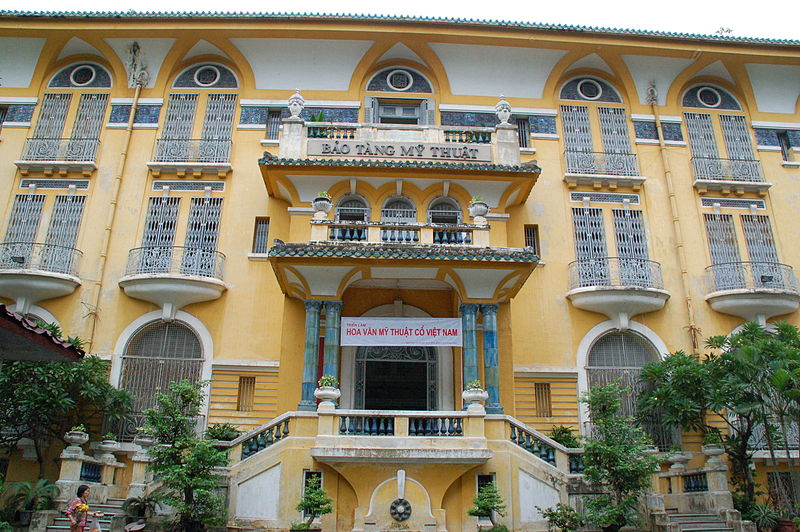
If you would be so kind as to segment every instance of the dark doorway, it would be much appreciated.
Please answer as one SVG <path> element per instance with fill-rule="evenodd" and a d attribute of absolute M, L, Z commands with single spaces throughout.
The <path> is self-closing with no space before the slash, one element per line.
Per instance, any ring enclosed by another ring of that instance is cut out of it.
<path fill-rule="evenodd" d="M 365 409 L 386 410 L 427 410 L 427 368 L 425 363 L 388 361 L 367 361 L 365 365 Z"/>

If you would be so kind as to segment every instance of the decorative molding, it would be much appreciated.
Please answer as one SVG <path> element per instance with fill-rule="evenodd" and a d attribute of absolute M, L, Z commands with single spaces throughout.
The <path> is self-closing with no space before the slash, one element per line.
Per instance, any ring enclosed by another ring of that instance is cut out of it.
<path fill-rule="evenodd" d="M 443 103 L 438 106 L 440 111 L 480 112 L 491 113 L 495 113 L 495 106 L 489 105 L 448 104 Z M 557 116 L 558 111 L 554 109 L 533 108 L 519 107 L 514 107 L 512 115 L 532 115 Z"/>
<path fill-rule="evenodd" d="M 271 107 L 282 108 L 286 107 L 288 98 L 284 99 L 243 99 L 239 101 L 239 105 L 243 107 Z M 345 108 L 360 108 L 360 101 L 341 101 L 337 100 L 333 101 L 325 100 L 305 100 L 305 107 L 322 107 Z"/>
<path fill-rule="evenodd" d="M 0 104 L 7 105 L 29 105 L 38 103 L 38 97 L 12 97 L 6 96 L 4 97 L 0 96 Z"/>
<path fill-rule="evenodd" d="M 514 372 L 515 376 L 521 376 L 540 377 L 566 376 L 575 377 L 577 380 L 578 371 L 577 367 L 559 366 L 537 366 L 514 366 Z"/>
<path fill-rule="evenodd" d="M 164 101 L 164 98 L 139 98 L 137 105 L 163 105 Z M 111 105 L 133 105 L 133 98 L 113 98 L 109 101 Z"/>
<path fill-rule="evenodd" d="M 800 130 L 800 123 L 781 122 L 755 121 L 751 121 L 751 126 L 754 128 L 765 129 L 788 130 Z"/>
<path fill-rule="evenodd" d="M 216 359 L 212 361 L 212 370 L 233 370 L 243 372 L 256 372 L 268 370 L 277 370 L 280 365 L 279 361 L 269 360 L 243 359 Z"/>
<path fill-rule="evenodd" d="M 290 215 L 313 215 L 315 211 L 313 207 L 288 207 L 287 210 Z"/>

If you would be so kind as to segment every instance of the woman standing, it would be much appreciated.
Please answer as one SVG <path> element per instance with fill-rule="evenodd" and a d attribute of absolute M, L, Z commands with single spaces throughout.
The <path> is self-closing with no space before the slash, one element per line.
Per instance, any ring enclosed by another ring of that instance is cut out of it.
<path fill-rule="evenodd" d="M 69 519 L 71 524 L 70 528 L 70 532 L 83 532 L 87 525 L 87 518 L 89 514 L 88 500 L 90 489 L 88 485 L 80 485 L 77 490 L 77 497 L 72 500 L 66 514 Z M 95 516 L 98 514 L 91 514 Z"/>

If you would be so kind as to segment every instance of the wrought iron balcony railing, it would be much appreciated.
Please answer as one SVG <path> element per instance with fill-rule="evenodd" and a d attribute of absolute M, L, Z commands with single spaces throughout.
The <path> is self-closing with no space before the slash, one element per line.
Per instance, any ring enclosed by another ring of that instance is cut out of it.
<path fill-rule="evenodd" d="M 693 157 L 692 162 L 695 178 L 698 180 L 716 180 L 750 182 L 763 182 L 765 181 L 759 161 L 755 160 L 729 159 L 713 158 Z"/>
<path fill-rule="evenodd" d="M 572 174 L 588 174 L 618 176 L 640 176 L 636 154 L 629 153 L 584 152 L 567 150 L 563 153 L 566 161 L 566 172 Z"/>
<path fill-rule="evenodd" d="M 154 157 L 154 162 L 171 163 L 228 163 L 232 144 L 231 139 L 175 139 L 163 138 L 156 141 Z"/>
<path fill-rule="evenodd" d="M 95 138 L 27 138 L 22 157 L 22 161 L 67 161 L 94 162 L 99 144 L 99 140 Z"/>
<path fill-rule="evenodd" d="M 186 275 L 215 278 L 222 281 L 225 255 L 216 251 L 190 247 L 165 247 L 154 246 L 130 249 L 125 275 L 167 274 Z"/>
<path fill-rule="evenodd" d="M 663 280 L 661 268 L 659 263 L 645 259 L 618 257 L 602 257 L 602 258 L 578 260 L 569 264 L 569 290 L 585 287 L 631 287 L 655 289 L 663 289 Z"/>
<path fill-rule="evenodd" d="M 731 290 L 772 290 L 798 294 L 797 282 L 791 266 L 784 264 L 772 262 L 730 262 L 711 265 L 706 268 L 705 280 L 707 293 Z"/>
<path fill-rule="evenodd" d="M 64 274 L 71 275 L 77 277 L 82 252 L 74 248 L 56 245 L 30 242 L 6 242 L 0 244 L 0 270 L 30 270 Z"/>

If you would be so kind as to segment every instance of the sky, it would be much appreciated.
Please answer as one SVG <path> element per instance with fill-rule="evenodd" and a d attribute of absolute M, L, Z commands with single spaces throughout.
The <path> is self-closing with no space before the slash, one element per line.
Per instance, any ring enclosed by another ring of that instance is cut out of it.
<path fill-rule="evenodd" d="M 637 29 L 709 34 L 714 34 L 723 29 L 726 35 L 800 40 L 800 2 L 796 0 L 771 0 L 762 5 L 767 8 L 755 12 L 753 7 L 760 4 L 741 0 L 668 0 L 645 2 L 641 0 L 507 0 L 503 2 L 451 0 L 399 0 L 392 2 L 373 0 L 294 0 L 290 2 L 269 2 L 250 0 L 119 0 L 112 2 L 106 0 L 29 0 L 12 4 L 8 0 L 0 1 L 0 9 L 36 11 L 58 10 L 171 11 L 238 11 L 399 15 L 567 24 L 612 28 Z"/>

